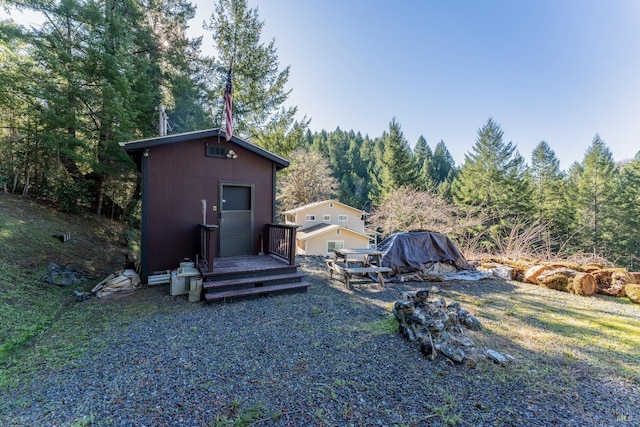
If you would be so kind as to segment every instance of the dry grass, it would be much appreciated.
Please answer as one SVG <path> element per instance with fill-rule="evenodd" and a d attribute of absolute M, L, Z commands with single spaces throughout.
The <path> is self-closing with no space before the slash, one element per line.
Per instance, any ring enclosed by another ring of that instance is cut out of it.
<path fill-rule="evenodd" d="M 625 298 L 617 298 L 600 295 L 585 297 L 557 291 L 540 286 L 516 282 L 509 282 L 499 285 L 485 281 L 472 284 L 459 284 L 446 291 L 449 296 L 468 306 L 475 307 L 474 314 L 484 323 L 485 331 L 476 334 L 476 338 L 486 346 L 509 352 L 520 360 L 522 369 L 538 369 L 542 366 L 551 364 L 556 374 L 563 374 L 562 365 L 570 366 L 573 371 L 595 372 L 640 383 L 640 355 L 637 350 L 640 346 L 640 306 L 635 305 Z"/>

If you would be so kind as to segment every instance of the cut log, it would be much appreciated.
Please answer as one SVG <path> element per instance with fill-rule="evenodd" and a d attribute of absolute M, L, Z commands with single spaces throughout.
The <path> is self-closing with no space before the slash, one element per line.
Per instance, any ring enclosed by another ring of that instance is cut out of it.
<path fill-rule="evenodd" d="M 542 274 L 538 276 L 538 282 L 540 282 L 551 276 L 558 275 L 562 275 L 566 277 L 571 279 L 577 275 L 579 272 L 570 268 L 563 267 L 559 267 L 561 268 L 556 268 L 550 269 L 546 271 Z"/>
<path fill-rule="evenodd" d="M 576 263 L 571 262 L 567 261 L 560 261 L 556 262 L 553 262 L 548 264 L 551 268 L 556 269 L 568 269 L 576 271 L 583 271 L 582 267 Z"/>
<path fill-rule="evenodd" d="M 561 274 L 554 274 L 547 276 L 540 280 L 540 284 L 550 289 L 558 290 L 568 292 L 569 280 L 565 275 Z"/>
<path fill-rule="evenodd" d="M 625 269 L 611 269 L 603 269 L 591 273 L 596 281 L 596 291 L 599 293 L 612 296 L 621 297 L 626 296 L 625 285 L 631 282 L 631 277 Z"/>
<path fill-rule="evenodd" d="M 575 275 L 571 284 L 570 292 L 578 295 L 589 296 L 593 295 L 596 291 L 596 282 L 592 275 L 584 272 L 580 272 Z"/>
<path fill-rule="evenodd" d="M 509 280 L 525 281 L 524 280 L 525 271 L 531 266 L 531 261 L 520 259 L 516 260 L 502 257 L 485 257 L 480 261 L 489 268 L 486 269 L 492 270 L 497 277 Z M 503 266 L 510 267 L 510 270 L 504 269 Z M 508 273 L 510 277 L 506 277 Z"/>
<path fill-rule="evenodd" d="M 579 272 L 567 267 L 563 267 L 545 271 L 537 277 L 537 282 L 548 288 L 573 293 L 579 295 L 589 296 L 596 292 L 596 282 L 593 276 L 587 273 Z"/>
<path fill-rule="evenodd" d="M 531 283 L 535 284 L 539 284 L 538 279 L 539 276 L 550 269 L 552 268 L 547 265 L 537 265 L 532 267 L 531 267 L 525 271 L 524 276 L 524 280 Z"/>
<path fill-rule="evenodd" d="M 635 303 L 640 304 L 640 284 L 627 284 L 625 287 L 625 291 L 627 296 L 631 301 Z"/>
<path fill-rule="evenodd" d="M 603 269 L 605 267 L 601 264 L 595 263 L 588 263 L 590 264 L 585 264 L 581 266 L 584 271 L 588 273 L 591 273 L 595 271 Z"/>
<path fill-rule="evenodd" d="M 629 283 L 634 284 L 640 284 L 640 272 L 630 272 L 628 273 L 631 278 L 632 281 Z"/>

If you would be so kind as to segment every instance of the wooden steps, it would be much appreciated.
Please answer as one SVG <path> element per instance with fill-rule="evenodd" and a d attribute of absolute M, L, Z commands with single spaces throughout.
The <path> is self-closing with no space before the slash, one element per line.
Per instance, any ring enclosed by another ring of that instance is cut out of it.
<path fill-rule="evenodd" d="M 253 257 L 244 259 L 221 259 L 219 267 L 210 272 L 203 274 L 204 280 L 202 294 L 202 299 L 206 301 L 216 301 L 247 296 L 258 296 L 275 293 L 299 291 L 306 291 L 310 283 L 303 281 L 304 274 L 297 271 L 298 265 L 288 265 L 281 262 L 275 262 L 267 257 L 257 258 Z"/>
<path fill-rule="evenodd" d="M 242 286 L 249 285 L 253 286 L 264 285 L 266 283 L 272 283 L 278 281 L 292 281 L 290 282 L 300 281 L 304 274 L 295 272 L 297 273 L 282 274 L 278 274 L 254 277 L 250 277 L 212 281 L 203 283 L 203 289 L 207 290 L 213 290 L 225 288 L 232 286 Z"/>
<path fill-rule="evenodd" d="M 310 283 L 300 281 L 300 282 L 270 285 L 266 286 L 260 286 L 249 288 L 228 290 L 211 293 L 205 293 L 203 298 L 207 301 L 224 300 L 222 299 L 232 298 L 255 295 L 261 295 L 286 291 L 292 291 L 297 290 L 301 291 L 306 290 Z"/>

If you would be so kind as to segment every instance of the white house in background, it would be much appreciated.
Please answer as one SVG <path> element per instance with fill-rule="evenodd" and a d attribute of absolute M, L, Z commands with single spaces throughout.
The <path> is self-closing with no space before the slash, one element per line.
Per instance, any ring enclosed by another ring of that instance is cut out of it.
<path fill-rule="evenodd" d="M 284 212 L 285 223 L 299 226 L 296 236 L 297 244 L 297 254 L 312 255 L 328 255 L 335 249 L 352 248 L 369 248 L 370 237 L 366 234 L 365 224 L 362 211 L 335 200 L 320 201 L 292 209 Z"/>

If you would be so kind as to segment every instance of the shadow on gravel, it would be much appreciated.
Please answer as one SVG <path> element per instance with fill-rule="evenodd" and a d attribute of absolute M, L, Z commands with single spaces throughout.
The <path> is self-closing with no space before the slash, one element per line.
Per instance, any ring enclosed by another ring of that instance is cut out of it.
<path fill-rule="evenodd" d="M 322 257 L 299 260 L 310 286 L 307 292 L 217 304 L 191 303 L 184 297 L 170 297 L 167 288 L 155 287 L 116 299 L 85 302 L 103 305 L 113 315 L 102 335 L 91 338 L 89 352 L 60 370 L 44 366 L 31 381 L 13 389 L 0 389 L 0 425 L 89 425 L 98 425 L 211 426 L 234 425 L 284 426 L 403 425 L 428 426 L 547 426 L 632 425 L 638 418 L 639 384 L 627 381 L 616 364 L 607 371 L 592 362 L 622 357 L 619 348 L 606 359 L 605 346 L 593 357 L 589 346 L 563 334 L 588 334 L 588 326 L 567 324 L 558 333 L 551 329 L 558 315 L 579 319 L 588 315 L 589 306 L 576 308 L 563 296 L 544 304 L 534 293 L 542 290 L 500 281 L 440 284 L 437 295 L 458 301 L 481 320 L 486 327 L 472 336 L 478 344 L 511 354 L 517 359 L 505 366 L 482 360 L 475 368 L 454 364 L 442 358 L 432 361 L 422 356 L 418 347 L 400 337 L 386 320 L 402 291 L 431 287 L 432 283 L 359 284 L 348 290 L 341 281 L 329 279 Z M 594 321 L 606 322 L 602 313 L 594 311 Z M 619 306 L 608 304 L 605 311 Z"/>

